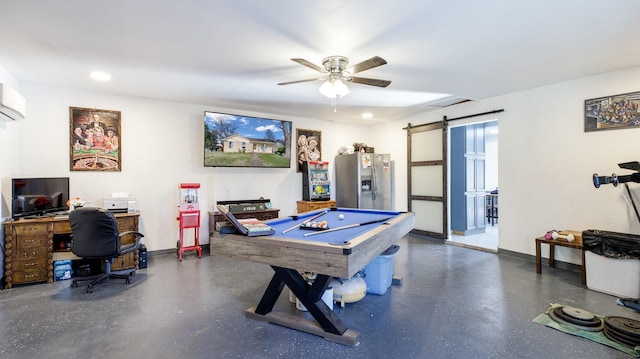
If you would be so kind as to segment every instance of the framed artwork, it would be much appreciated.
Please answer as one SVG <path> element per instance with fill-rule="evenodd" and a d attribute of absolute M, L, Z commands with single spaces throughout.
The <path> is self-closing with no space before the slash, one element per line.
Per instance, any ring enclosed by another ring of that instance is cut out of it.
<path fill-rule="evenodd" d="M 279 120 L 205 111 L 204 115 L 204 167 L 252 167 L 291 168 L 291 135 L 292 121 Z"/>
<path fill-rule="evenodd" d="M 296 129 L 297 168 L 297 172 L 301 172 L 303 162 L 308 161 L 321 161 L 321 131 L 305 129 Z"/>
<path fill-rule="evenodd" d="M 635 128 L 640 128 L 640 114 L 639 110 L 640 104 L 640 92 L 623 94 L 585 100 L 585 132 L 614 129 Z"/>
<path fill-rule="evenodd" d="M 121 171 L 121 112 L 117 111 L 97 109 L 70 107 L 70 171 Z"/>

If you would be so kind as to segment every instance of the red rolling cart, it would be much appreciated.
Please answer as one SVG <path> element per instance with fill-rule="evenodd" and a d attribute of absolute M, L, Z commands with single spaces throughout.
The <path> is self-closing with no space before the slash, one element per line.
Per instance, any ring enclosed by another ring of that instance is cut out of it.
<path fill-rule="evenodd" d="M 198 201 L 198 192 L 200 187 L 200 183 L 183 183 L 179 185 L 180 191 L 180 207 L 179 216 L 177 219 L 179 222 L 180 235 L 177 247 L 178 259 L 182 261 L 184 251 L 196 250 L 198 254 L 198 258 L 201 258 L 202 248 L 199 243 L 200 211 Z M 194 228 L 194 244 L 190 246 L 184 246 L 184 235 L 185 229 L 189 229 Z"/>

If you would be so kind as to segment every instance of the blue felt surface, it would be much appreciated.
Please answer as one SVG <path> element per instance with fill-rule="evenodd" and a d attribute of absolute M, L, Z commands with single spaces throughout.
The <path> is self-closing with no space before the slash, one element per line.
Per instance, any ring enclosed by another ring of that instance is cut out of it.
<path fill-rule="evenodd" d="M 284 231 L 305 221 L 321 213 L 327 213 L 313 221 L 327 221 L 330 229 L 350 225 L 389 218 L 390 221 L 402 212 L 359 209 L 340 208 L 337 210 L 331 210 L 325 209 L 304 213 L 298 216 L 275 219 L 266 222 L 277 232 L 273 236 L 279 237 L 296 239 L 337 244 L 341 244 L 350 240 L 378 226 L 383 225 L 387 221 L 375 223 L 342 230 L 324 233 L 305 237 L 304 233 L 310 233 L 310 231 L 298 228 L 292 230 L 286 233 Z M 344 219 L 339 219 L 340 214 L 344 214 Z"/>

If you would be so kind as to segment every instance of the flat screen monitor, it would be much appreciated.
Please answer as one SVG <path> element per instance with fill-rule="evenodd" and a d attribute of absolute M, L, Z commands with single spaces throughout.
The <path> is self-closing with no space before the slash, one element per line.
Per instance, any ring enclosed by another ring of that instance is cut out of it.
<path fill-rule="evenodd" d="M 291 156 L 291 137 L 292 121 L 287 121 L 205 111 L 204 121 L 204 167 L 257 167 L 290 168 Z"/>
<path fill-rule="evenodd" d="M 12 178 L 12 218 L 16 219 L 29 216 L 43 216 L 69 210 L 67 204 L 69 197 L 69 177 L 61 177 L 57 178 Z"/>

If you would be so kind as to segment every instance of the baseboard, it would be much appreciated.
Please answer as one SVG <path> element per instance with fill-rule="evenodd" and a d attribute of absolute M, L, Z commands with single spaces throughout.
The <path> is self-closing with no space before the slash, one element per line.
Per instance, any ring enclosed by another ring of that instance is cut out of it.
<path fill-rule="evenodd" d="M 147 254 L 150 257 L 156 256 L 167 255 L 172 254 L 177 256 L 177 248 L 171 248 L 169 249 L 164 249 L 160 250 L 148 251 Z M 203 250 L 203 254 L 208 253 L 209 253 L 210 249 L 210 245 L 208 244 L 201 244 L 202 250 Z"/>
<path fill-rule="evenodd" d="M 521 259 L 535 263 L 536 261 L 536 256 L 507 250 L 498 248 L 498 255 L 510 256 L 516 258 Z M 567 262 L 560 261 L 556 259 L 554 263 L 555 268 L 575 272 L 581 273 L 581 265 Z M 542 258 L 544 264 L 548 263 L 548 258 Z"/>

